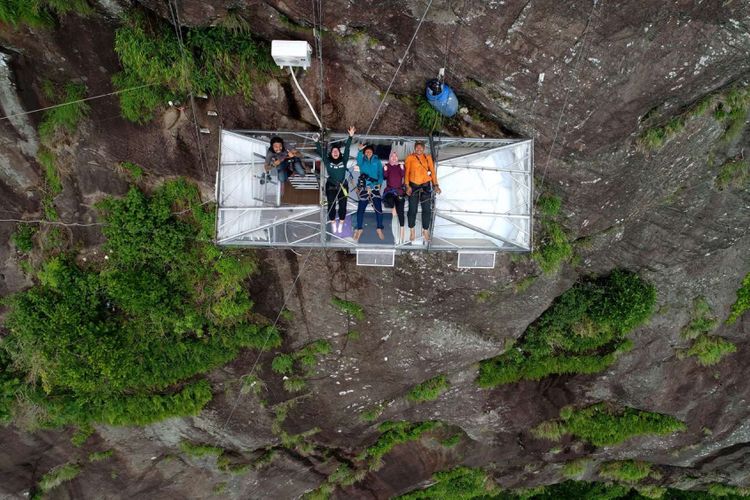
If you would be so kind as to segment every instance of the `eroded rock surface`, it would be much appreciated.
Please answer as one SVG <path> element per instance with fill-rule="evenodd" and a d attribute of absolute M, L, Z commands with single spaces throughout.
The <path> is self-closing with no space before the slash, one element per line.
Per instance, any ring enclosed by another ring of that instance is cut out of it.
<path fill-rule="evenodd" d="M 748 367 L 750 316 L 714 332 L 736 343 L 738 351 L 710 369 L 676 355 L 687 343 L 679 336 L 696 297 L 705 297 L 719 320 L 726 318 L 742 277 L 750 270 L 750 194 L 747 189 L 716 189 L 714 179 L 723 161 L 750 152 L 749 128 L 724 141 L 724 125 L 709 115 L 688 119 L 685 128 L 658 150 L 645 152 L 635 144 L 643 128 L 664 122 L 710 94 L 750 79 L 750 2 L 665 2 L 435 1 L 372 129 L 378 133 L 419 133 L 411 97 L 443 65 L 462 102 L 481 116 L 451 125 L 454 134 L 521 134 L 535 138 L 537 187 L 562 196 L 564 223 L 577 243 L 578 262 L 518 286 L 538 272 L 533 263 L 500 256 L 493 271 L 457 271 L 453 254 L 401 255 L 394 269 L 358 268 L 350 255 L 333 252 L 258 251 L 262 271 L 252 284 L 258 312 L 274 319 L 296 276 L 300 276 L 286 306 L 292 314 L 282 322 L 287 352 L 317 339 L 328 339 L 334 349 L 320 362 L 302 395 L 290 395 L 270 368 L 271 352 L 260 357 L 258 374 L 268 387 L 260 397 L 241 393 L 239 379 L 256 363 L 256 352 L 245 352 L 234 362 L 210 374 L 215 399 L 199 417 L 165 421 L 142 429 L 101 427 L 82 449 L 70 445 L 71 430 L 27 432 L 14 427 L 1 430 L 0 494 L 19 499 L 51 467 L 74 460 L 83 464 L 83 474 L 54 491 L 59 498 L 205 498 L 217 492 L 235 498 L 294 498 L 318 486 L 331 472 L 375 441 L 381 420 L 442 420 L 445 434 L 461 433 L 461 443 L 449 449 L 432 437 L 397 448 L 385 457 L 384 467 L 336 494 L 341 498 L 386 498 L 426 484 L 433 472 L 460 464 L 487 467 L 504 487 L 526 487 L 559 481 L 562 462 L 585 455 L 598 460 L 637 458 L 661 465 L 665 483 L 690 487 L 715 480 L 750 486 L 747 443 L 750 439 Z M 211 194 L 219 128 L 312 129 L 315 120 L 284 77 L 259 85 L 252 105 L 237 97 L 217 99 L 218 118 L 200 117 L 212 134 L 197 137 L 187 116 L 165 115 L 142 127 L 121 120 L 115 97 L 92 101 L 90 115 L 66 151 L 70 165 L 55 203 L 64 222 L 94 223 L 93 204 L 104 195 L 124 193 L 128 180 L 115 166 L 125 160 L 143 164 L 149 186 L 174 175 L 189 175 Z M 482 391 L 475 383 L 477 362 L 499 353 L 581 276 L 605 273 L 618 266 L 635 270 L 656 285 L 659 309 L 650 322 L 631 335 L 635 347 L 600 375 L 555 377 Z M 325 81 L 323 117 L 329 127 L 367 129 L 427 3 L 413 1 L 388 4 L 334 0 L 323 2 Z M 43 79 L 85 81 L 90 95 L 109 92 L 111 75 L 120 69 L 112 48 L 118 2 L 102 2 L 95 16 L 64 18 L 57 29 L 1 28 L 6 65 L 0 65 L 0 103 L 4 115 L 39 107 Z M 531 436 L 530 427 L 557 415 L 564 404 L 585 405 L 603 399 L 684 419 L 690 429 L 670 437 L 638 437 L 618 446 L 594 449 L 567 441 L 558 446 Z M 42 176 L 35 159 L 37 115 L 0 122 L 0 219 L 39 214 L 37 196 L 28 194 Z M 215 24 L 230 11 L 244 15 L 255 34 L 264 39 L 304 38 L 312 42 L 313 17 L 309 1 L 181 2 L 181 21 L 187 25 Z M 214 444 L 249 464 L 268 446 L 278 451 L 270 465 L 238 475 L 220 471 L 214 458 L 192 459 L 179 450 L 181 440 Z M 0 222 L 0 294 L 28 287 L 9 240 L 13 223 Z M 273 425 L 275 408 L 295 399 L 281 428 L 291 435 L 318 428 L 308 454 L 284 448 Z M 403 398 L 412 386 L 444 372 L 452 387 L 435 401 L 415 404 Z M 330 304 L 333 295 L 362 305 L 366 319 L 353 322 Z M 71 238 L 90 250 L 102 241 L 97 228 L 72 228 Z M 317 66 L 300 80 L 312 102 L 319 102 Z M 385 408 L 376 423 L 363 422 L 361 413 L 381 403 Z M 89 465 L 88 452 L 113 448 L 113 458 Z M 145 0 L 139 3 L 168 20 L 166 4 Z M 208 162 L 199 162 L 197 140 L 206 148 Z"/>

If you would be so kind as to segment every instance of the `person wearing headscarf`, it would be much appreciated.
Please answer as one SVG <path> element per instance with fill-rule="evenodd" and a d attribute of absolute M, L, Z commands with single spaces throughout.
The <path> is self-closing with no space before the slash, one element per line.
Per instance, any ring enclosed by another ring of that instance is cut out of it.
<path fill-rule="evenodd" d="M 328 154 L 324 154 L 321 142 L 316 140 L 316 150 L 326 168 L 327 178 L 325 185 L 325 190 L 327 203 L 328 219 L 334 233 L 342 233 L 344 225 L 348 198 L 348 191 L 346 177 L 351 144 L 353 136 L 356 131 L 355 127 L 349 127 L 348 132 L 349 136 L 345 142 L 343 155 L 339 146 L 333 146 Z M 338 215 L 338 221 L 335 220 Z"/>
<path fill-rule="evenodd" d="M 405 213 L 404 211 L 406 198 L 405 193 L 405 167 L 403 163 L 399 162 L 398 156 L 396 152 L 390 152 L 389 160 L 383 167 L 386 186 L 383 192 L 383 207 L 391 209 L 394 216 L 397 216 L 400 228 L 399 237 L 397 243 L 404 243 L 405 233 Z"/>

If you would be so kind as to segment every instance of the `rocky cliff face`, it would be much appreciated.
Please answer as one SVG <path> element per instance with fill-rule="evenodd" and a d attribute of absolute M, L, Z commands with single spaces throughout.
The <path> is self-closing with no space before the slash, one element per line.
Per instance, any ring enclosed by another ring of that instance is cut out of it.
<path fill-rule="evenodd" d="M 726 124 L 709 113 L 687 117 L 684 127 L 654 151 L 637 146 L 639 135 L 683 113 L 705 97 L 748 82 L 750 75 L 750 2 L 524 1 L 434 1 L 372 130 L 377 133 L 417 133 L 415 110 L 409 100 L 441 66 L 471 114 L 451 125 L 454 134 L 518 134 L 535 138 L 537 188 L 563 197 L 563 223 L 575 241 L 578 258 L 553 275 L 540 274 L 532 262 L 500 257 L 493 271 L 458 271 L 451 255 L 400 256 L 396 269 L 358 269 L 352 256 L 334 252 L 259 252 L 263 271 L 253 284 L 258 311 L 273 319 L 288 292 L 284 350 L 291 351 L 322 337 L 332 343 L 301 395 L 291 396 L 270 368 L 271 353 L 260 357 L 260 377 L 268 387 L 261 397 L 242 391 L 240 378 L 257 359 L 253 351 L 213 374 L 214 400 L 198 417 L 172 420 L 143 428 L 99 427 L 83 449 L 69 444 L 71 431 L 25 431 L 12 426 L 1 430 L 0 493 L 20 499 L 45 471 L 99 449 L 114 449 L 112 459 L 85 466 L 79 477 L 54 491 L 58 497 L 83 498 L 163 497 L 204 498 L 219 491 L 233 498 L 293 498 L 317 487 L 331 472 L 376 440 L 376 423 L 362 421 L 362 412 L 383 405 L 381 420 L 442 421 L 445 426 L 431 437 L 399 447 L 385 457 L 383 467 L 335 493 L 342 498 L 385 498 L 425 485 L 434 472 L 462 464 L 488 468 L 503 487 L 527 487 L 559 482 L 562 463 L 585 455 L 595 461 L 634 458 L 658 464 L 664 484 L 692 487 L 715 481 L 750 486 L 749 367 L 750 316 L 714 331 L 735 343 L 738 351 L 711 368 L 677 355 L 687 344 L 679 332 L 690 321 L 694 298 L 705 297 L 718 320 L 726 319 L 742 278 L 750 269 L 750 193 L 746 186 L 718 190 L 714 179 L 726 160 L 747 154 L 750 138 L 747 127 L 727 138 Z M 92 101 L 89 117 L 64 150 L 68 167 L 56 205 L 63 222 L 95 223 L 92 204 L 106 194 L 124 193 L 128 180 L 113 167 L 125 159 L 144 165 L 150 184 L 178 174 L 195 178 L 211 194 L 218 128 L 312 129 L 314 121 L 286 79 L 265 82 L 249 106 L 239 98 L 218 99 L 219 117 L 199 119 L 212 133 L 198 138 L 207 149 L 209 169 L 201 167 L 192 122 L 172 109 L 143 127 L 123 121 L 113 97 Z M 581 276 L 605 273 L 618 266 L 638 271 L 657 287 L 658 310 L 649 323 L 630 335 L 635 347 L 602 374 L 558 377 L 486 390 L 476 386 L 477 362 L 496 355 Z M 323 118 L 329 128 L 366 130 L 425 9 L 426 2 L 358 2 L 322 1 L 324 75 Z M 67 16 L 53 29 L 1 28 L 0 101 L 4 115 L 40 107 L 44 79 L 85 81 L 90 94 L 106 93 L 119 64 L 112 48 L 119 4 L 101 1 L 92 17 Z M 565 404 L 582 405 L 604 400 L 674 416 L 686 422 L 689 430 L 666 437 L 637 437 L 617 446 L 594 449 L 570 441 L 557 446 L 531 436 L 530 427 L 555 416 Z M 2 219 L 36 218 L 40 210 L 37 185 L 42 174 L 36 160 L 38 113 L 0 122 L 0 214 Z M 258 1 L 177 1 L 184 25 L 208 25 L 239 12 L 261 39 L 311 38 L 314 17 L 309 1 Z M 183 440 L 213 444 L 252 462 L 268 449 L 278 451 L 269 465 L 236 476 L 220 470 L 212 458 L 192 459 L 178 448 Z M 0 222 L 0 295 L 28 287 L 9 239 L 14 224 Z M 434 401 L 416 404 L 403 398 L 412 386 L 441 373 L 448 376 L 451 388 Z M 305 453 L 283 445 L 274 422 L 279 408 L 289 408 L 280 428 L 291 436 L 317 428 Z M 70 245 L 92 248 L 102 240 L 96 226 L 70 227 Z M 333 296 L 362 305 L 365 318 L 353 322 L 330 304 Z M 319 102 L 317 65 L 301 81 L 312 102 Z M 169 19 L 165 3 L 145 0 L 138 5 Z M 438 442 L 458 432 L 458 445 L 446 448 Z"/>

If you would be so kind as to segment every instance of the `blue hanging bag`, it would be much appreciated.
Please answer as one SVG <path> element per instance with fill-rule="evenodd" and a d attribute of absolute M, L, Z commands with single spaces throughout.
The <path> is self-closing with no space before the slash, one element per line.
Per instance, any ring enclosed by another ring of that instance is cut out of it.
<path fill-rule="evenodd" d="M 458 112 L 458 100 L 453 90 L 448 85 L 437 80 L 430 80 L 427 84 L 425 92 L 426 99 L 438 112 L 447 117 L 452 117 Z"/>

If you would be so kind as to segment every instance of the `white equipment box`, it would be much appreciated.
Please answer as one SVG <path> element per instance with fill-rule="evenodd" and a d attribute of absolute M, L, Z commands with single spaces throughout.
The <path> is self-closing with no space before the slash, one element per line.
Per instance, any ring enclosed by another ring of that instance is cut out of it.
<path fill-rule="evenodd" d="M 290 66 L 293 67 L 301 67 L 306 69 L 311 65 L 312 49 L 307 41 L 296 41 L 272 40 L 271 54 L 276 64 L 280 67 Z"/>

